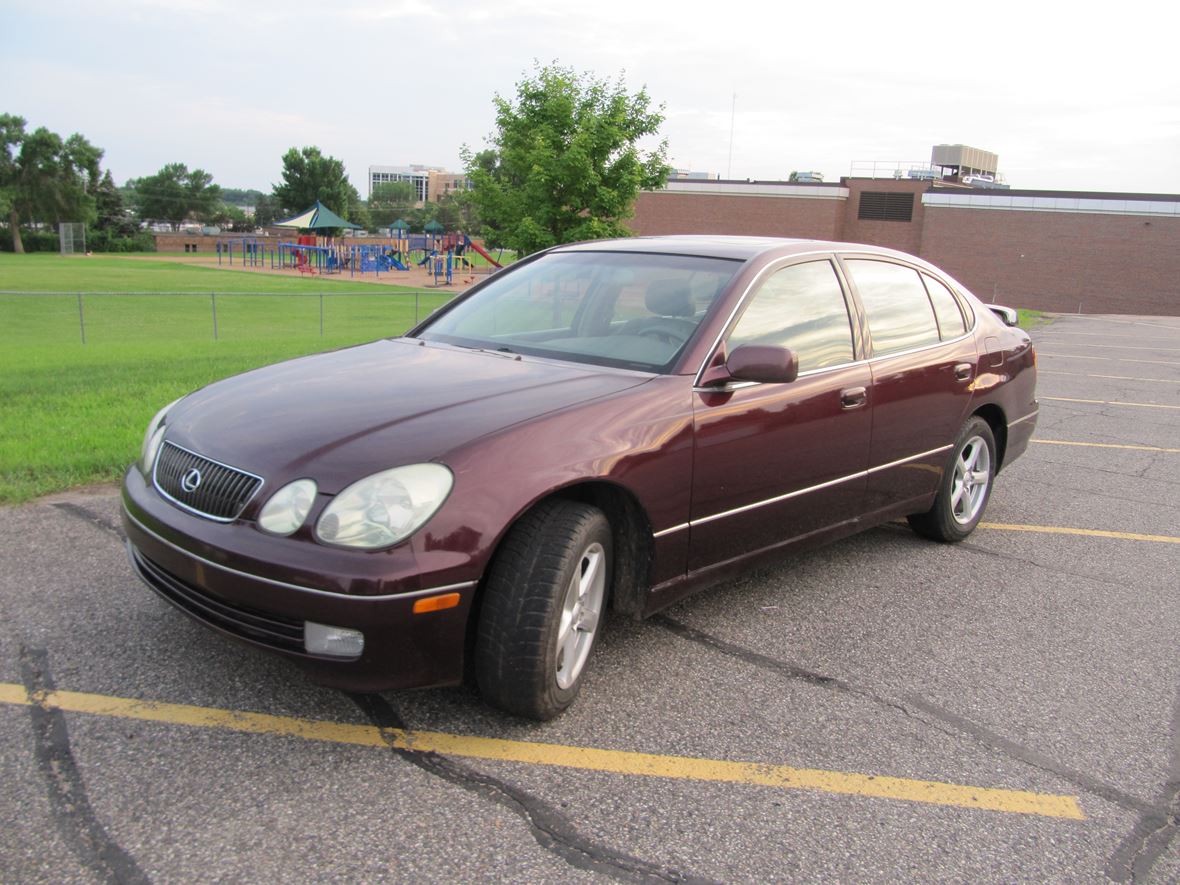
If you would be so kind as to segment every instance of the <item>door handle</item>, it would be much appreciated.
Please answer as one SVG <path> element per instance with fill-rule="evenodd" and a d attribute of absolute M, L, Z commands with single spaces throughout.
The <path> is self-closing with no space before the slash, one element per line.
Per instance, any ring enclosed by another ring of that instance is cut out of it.
<path fill-rule="evenodd" d="M 957 381 L 966 381 L 970 380 L 973 374 L 973 369 L 971 365 L 967 363 L 961 363 L 954 366 L 954 375 Z"/>
<path fill-rule="evenodd" d="M 867 389 L 864 387 L 856 387 L 841 390 L 841 400 L 842 408 L 848 410 L 862 407 L 867 404 Z"/>

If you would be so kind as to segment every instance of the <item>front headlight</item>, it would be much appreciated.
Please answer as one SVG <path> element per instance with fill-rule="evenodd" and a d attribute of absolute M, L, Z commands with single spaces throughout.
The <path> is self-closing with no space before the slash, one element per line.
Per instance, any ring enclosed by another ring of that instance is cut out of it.
<path fill-rule="evenodd" d="M 156 455 L 163 440 L 165 429 L 165 421 L 168 413 L 183 397 L 177 399 L 160 409 L 148 424 L 141 447 L 140 462 L 141 471 L 147 476 L 151 474 Z"/>
<path fill-rule="evenodd" d="M 258 523 L 261 528 L 270 533 L 284 536 L 292 534 L 302 525 L 314 503 L 317 491 L 316 483 L 309 479 L 301 479 L 290 483 L 281 488 L 269 499 L 260 512 Z"/>
<path fill-rule="evenodd" d="M 349 486 L 336 496 L 320 516 L 315 527 L 315 535 L 327 544 L 368 549 L 387 547 L 407 538 L 430 519 L 446 499 L 453 485 L 453 474 L 444 465 L 426 463 L 395 468 L 369 476 Z"/>

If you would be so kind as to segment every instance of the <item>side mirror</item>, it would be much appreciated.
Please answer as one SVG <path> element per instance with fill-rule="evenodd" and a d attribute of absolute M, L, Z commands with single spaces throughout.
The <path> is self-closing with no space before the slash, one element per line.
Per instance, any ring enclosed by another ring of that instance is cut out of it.
<path fill-rule="evenodd" d="M 798 373 L 798 356 L 791 348 L 769 345 L 740 345 L 728 355 L 725 364 L 725 369 L 731 379 L 738 381 L 749 381 L 763 383 L 789 383 L 796 380 Z"/>

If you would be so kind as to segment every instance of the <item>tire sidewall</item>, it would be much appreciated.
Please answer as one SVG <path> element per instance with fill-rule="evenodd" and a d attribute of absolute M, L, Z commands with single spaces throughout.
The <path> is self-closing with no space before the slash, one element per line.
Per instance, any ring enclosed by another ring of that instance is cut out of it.
<path fill-rule="evenodd" d="M 939 490 L 936 510 L 941 529 L 948 540 L 962 540 L 971 534 L 983 517 L 989 503 L 995 480 L 997 462 L 994 435 L 988 423 L 977 415 L 964 425 L 954 445 Z M 981 438 L 987 447 L 989 456 L 989 476 L 984 498 L 975 517 L 965 524 L 955 518 L 951 500 L 956 466 L 968 442 L 975 437 Z"/>
<path fill-rule="evenodd" d="M 539 687 L 546 706 L 558 711 L 570 705 L 578 695 L 583 679 L 595 652 L 607 614 L 614 562 L 611 530 L 605 516 L 595 510 L 595 517 L 583 525 L 576 538 L 577 553 L 564 564 L 560 579 L 550 600 L 551 607 L 544 632 L 544 646 L 546 650 L 543 674 L 544 684 Z M 557 682 L 557 640 L 565 592 L 580 565 L 582 555 L 594 543 L 600 544 L 604 550 L 605 568 L 605 588 L 593 641 L 583 668 L 569 688 L 562 689 Z"/>

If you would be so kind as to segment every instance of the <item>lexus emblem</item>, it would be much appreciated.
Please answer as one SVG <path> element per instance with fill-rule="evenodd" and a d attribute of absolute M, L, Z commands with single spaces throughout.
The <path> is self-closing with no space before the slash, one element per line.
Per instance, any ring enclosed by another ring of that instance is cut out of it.
<path fill-rule="evenodd" d="M 202 481 L 202 477 L 199 469 L 193 467 L 184 474 L 181 480 L 181 487 L 186 492 L 191 493 L 198 489 Z"/>

